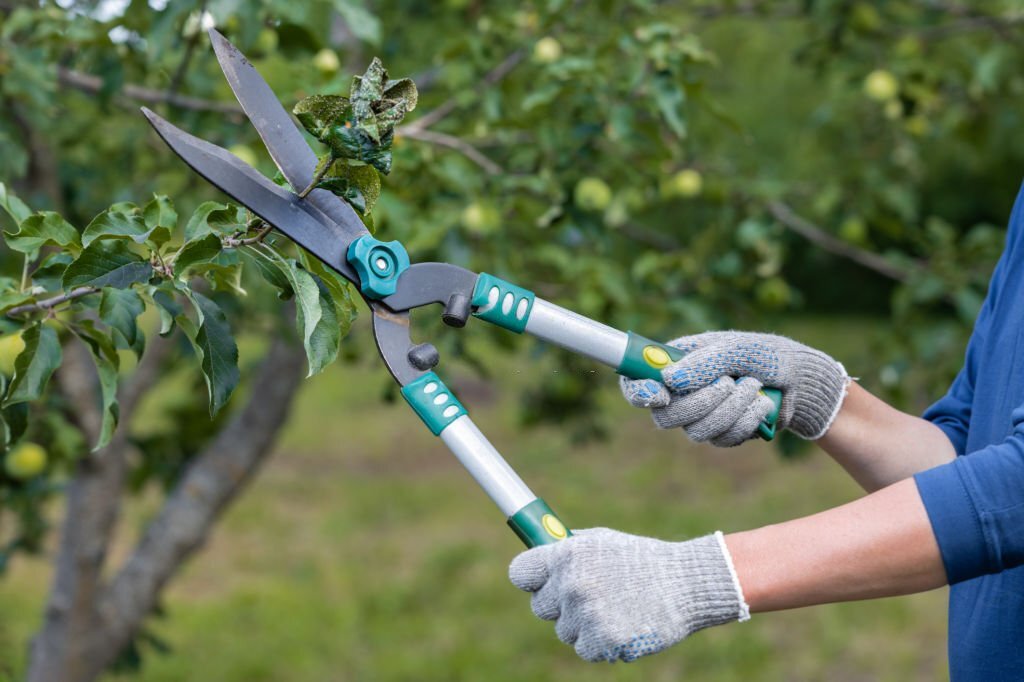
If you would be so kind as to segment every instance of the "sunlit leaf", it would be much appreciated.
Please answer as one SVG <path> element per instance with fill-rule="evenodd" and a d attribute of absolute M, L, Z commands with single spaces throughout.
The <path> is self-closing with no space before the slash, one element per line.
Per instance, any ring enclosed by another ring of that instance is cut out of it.
<path fill-rule="evenodd" d="M 56 331 L 51 327 L 42 323 L 38 323 L 23 331 L 22 339 L 26 345 L 15 361 L 15 372 L 3 404 L 7 406 L 22 402 L 36 400 L 41 397 L 52 374 L 62 362 L 62 351 Z"/>
<path fill-rule="evenodd" d="M 78 231 L 58 214 L 50 211 L 45 211 L 28 216 L 21 221 L 19 231 L 15 233 L 4 232 L 4 238 L 11 249 L 28 254 L 34 253 L 43 246 L 50 244 L 63 247 L 77 247 L 82 243 Z"/>

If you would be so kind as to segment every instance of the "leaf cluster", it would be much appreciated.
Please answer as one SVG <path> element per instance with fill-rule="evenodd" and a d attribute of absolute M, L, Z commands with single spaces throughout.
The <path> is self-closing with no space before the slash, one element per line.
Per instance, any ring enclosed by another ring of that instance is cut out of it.
<path fill-rule="evenodd" d="M 329 149 L 320 159 L 311 187 L 324 188 L 346 200 L 364 216 L 370 211 L 380 195 L 380 174 L 389 175 L 392 164 L 392 148 L 395 128 L 418 103 L 418 91 L 411 79 L 390 80 L 381 60 L 374 58 L 363 75 L 353 77 L 349 96 L 331 95 L 314 95 L 301 100 L 294 108 L 295 115 L 309 133 Z"/>

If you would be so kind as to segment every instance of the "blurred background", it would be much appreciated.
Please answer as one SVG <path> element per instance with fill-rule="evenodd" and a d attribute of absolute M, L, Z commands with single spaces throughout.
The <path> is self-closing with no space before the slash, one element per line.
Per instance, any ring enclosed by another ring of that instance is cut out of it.
<path fill-rule="evenodd" d="M 0 0 L 0 179 L 34 209 L 57 210 L 80 229 L 109 204 L 170 194 L 182 215 L 218 194 L 161 144 L 137 109 L 144 104 L 273 175 L 273 164 L 237 108 L 204 33 L 215 25 L 251 59 L 288 108 L 310 93 L 344 94 L 373 57 L 419 86 L 419 106 L 396 132 L 393 167 L 373 216 L 378 238 L 402 240 L 415 260 L 445 260 L 507 278 L 589 316 L 663 340 L 716 327 L 782 332 L 833 354 L 870 390 L 915 413 L 940 396 L 956 372 L 996 260 L 1024 169 L 1021 100 L 1024 95 L 1024 3 L 1018 0 L 865 2 L 848 0 L 531 2 L 339 0 L 126 0 L 35 2 Z M 374 350 L 365 316 L 356 321 L 337 365 L 301 385 L 264 468 L 165 589 L 105 680 L 670 680 L 929 680 L 945 678 L 945 593 L 757 616 L 747 624 L 703 632 L 673 650 L 628 666 L 583 665 L 506 580 L 506 564 L 520 547 L 486 497 L 400 401 Z M 689 443 L 681 433 L 655 432 L 647 415 L 621 404 L 612 371 L 479 324 L 457 333 L 428 318 L 416 332 L 439 345 L 446 374 L 482 428 L 529 484 L 576 527 L 607 526 L 670 539 L 754 527 L 844 503 L 861 492 L 825 454 L 789 437 L 722 452 Z M 220 424 L 208 422 L 201 377 L 193 367 L 169 364 L 127 428 L 132 447 L 119 522 L 111 529 L 104 571 L 113 576 Z M 32 507 L 32 539 L 4 555 L 0 591 L 0 677 L 20 678 L 29 664 L 29 640 L 43 625 L 65 506 L 60 490 L 76 481 L 75 441 L 43 434 L 55 452 L 47 496 Z M 243 379 L 265 356 L 276 297 L 255 285 L 227 311 L 241 346 Z M 26 514 L 8 507 L 0 516 L 0 535 L 25 522 Z M 22 260 L 3 250 L 0 270 L 17 274 Z"/>

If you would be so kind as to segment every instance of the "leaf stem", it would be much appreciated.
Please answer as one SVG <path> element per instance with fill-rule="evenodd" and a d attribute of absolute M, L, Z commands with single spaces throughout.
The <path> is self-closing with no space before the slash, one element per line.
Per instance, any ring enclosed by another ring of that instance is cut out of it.
<path fill-rule="evenodd" d="M 30 261 L 28 253 L 24 257 L 23 267 L 20 286 L 20 291 L 23 292 L 26 290 L 28 285 Z"/>
<path fill-rule="evenodd" d="M 297 195 L 301 198 L 305 198 L 319 183 L 322 180 L 333 165 L 334 159 L 332 159 L 330 163 L 321 164 L 310 183 L 302 192 Z"/>

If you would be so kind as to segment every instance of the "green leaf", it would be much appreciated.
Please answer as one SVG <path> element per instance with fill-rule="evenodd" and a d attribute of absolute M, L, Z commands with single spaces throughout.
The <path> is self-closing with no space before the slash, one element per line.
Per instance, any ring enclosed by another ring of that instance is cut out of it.
<path fill-rule="evenodd" d="M 119 289 L 107 287 L 102 290 L 99 308 L 100 319 L 122 338 L 127 347 L 135 347 L 141 335 L 138 330 L 137 319 L 145 310 L 145 305 L 140 295 L 132 289 Z"/>
<path fill-rule="evenodd" d="M 176 318 L 182 315 L 183 309 L 171 293 L 163 289 L 155 287 L 150 287 L 149 292 L 152 299 L 156 305 L 161 321 L 161 326 L 158 332 L 160 336 L 166 336 L 173 330 Z"/>
<path fill-rule="evenodd" d="M 683 91 L 676 83 L 672 76 L 667 73 L 661 73 L 654 76 L 653 93 L 655 102 L 664 121 L 678 138 L 685 138 L 687 134 L 686 125 L 681 116 L 685 96 Z"/>
<path fill-rule="evenodd" d="M 182 277 L 194 266 L 211 261 L 219 255 L 223 247 L 220 237 L 212 233 L 207 233 L 205 236 L 186 242 L 174 260 L 174 273 L 176 277 Z"/>
<path fill-rule="evenodd" d="M 19 225 L 32 214 L 31 209 L 20 200 L 17 196 L 10 192 L 6 185 L 0 181 L 0 206 L 12 219 L 16 226 Z"/>
<path fill-rule="evenodd" d="M 354 121 L 358 126 L 374 119 L 374 105 L 378 104 L 383 97 L 385 83 L 387 79 L 387 73 L 380 59 L 374 56 L 364 75 L 353 77 L 349 98 L 352 106 Z M 379 134 L 373 136 L 379 139 Z"/>
<path fill-rule="evenodd" d="M 384 99 L 404 103 L 405 113 L 413 111 L 416 107 L 418 102 L 418 91 L 414 82 L 409 78 L 394 80 L 389 80 L 386 84 L 384 92 Z"/>
<path fill-rule="evenodd" d="M 194 305 L 199 321 L 198 327 L 194 327 L 179 320 L 179 324 L 188 336 L 201 360 L 201 368 L 208 387 L 210 415 L 214 416 L 223 408 L 239 381 L 238 358 L 238 350 L 225 315 L 216 303 L 197 292 L 188 291 L 187 295 Z"/>
<path fill-rule="evenodd" d="M 129 239 L 141 244 L 150 238 L 152 232 L 158 229 L 161 233 L 161 237 L 166 234 L 165 242 L 170 233 L 164 228 L 150 227 L 136 207 L 128 211 L 111 208 L 101 213 L 94 218 L 85 229 L 82 235 L 82 242 L 84 246 L 88 246 L 93 242 L 100 239 Z"/>
<path fill-rule="evenodd" d="M 244 217 L 240 216 L 240 210 L 234 205 L 225 204 L 209 201 L 200 205 L 190 218 L 185 228 L 185 242 L 191 242 L 212 233 L 228 236 L 244 227 Z"/>
<path fill-rule="evenodd" d="M 47 290 L 57 289 L 61 288 L 62 279 L 68 265 L 74 261 L 74 256 L 66 252 L 55 252 L 45 257 L 31 274 L 31 279 L 33 284 Z"/>
<path fill-rule="evenodd" d="M 7 406 L 22 402 L 35 400 L 41 397 L 53 372 L 62 363 L 62 351 L 56 330 L 39 322 L 25 330 L 22 335 L 25 347 L 15 360 L 15 373 L 3 404 Z"/>
<path fill-rule="evenodd" d="M 76 335 L 89 347 L 96 367 L 101 389 L 102 409 L 103 418 L 99 435 L 93 449 L 93 453 L 108 444 L 117 426 L 119 415 L 119 406 L 117 400 L 117 386 L 119 363 L 119 356 L 110 338 L 95 327 L 91 320 L 86 320 L 71 327 Z"/>
<path fill-rule="evenodd" d="M 373 44 L 379 44 L 381 36 L 380 23 L 379 19 L 366 9 L 363 3 L 356 0 L 332 0 L 331 4 L 342 18 L 347 26 L 358 39 Z"/>
<path fill-rule="evenodd" d="M 392 161 L 391 147 L 393 140 L 393 134 L 389 132 L 377 141 L 360 128 L 340 126 L 334 126 L 328 130 L 323 141 L 329 146 L 334 157 L 358 161 L 371 165 L 385 175 L 389 174 Z"/>
<path fill-rule="evenodd" d="M 85 286 L 126 288 L 131 284 L 148 280 L 152 274 L 152 267 L 149 262 L 130 250 L 125 242 L 117 240 L 95 242 L 86 247 L 75 261 L 68 266 L 63 278 L 63 286 L 66 291 L 76 287 Z"/>
<path fill-rule="evenodd" d="M 33 254 L 44 245 L 52 244 L 64 247 L 77 247 L 81 244 L 79 232 L 58 214 L 50 211 L 30 215 L 20 222 L 20 230 L 16 233 L 5 232 L 4 236 L 9 248 L 27 254 Z"/>
<path fill-rule="evenodd" d="M 348 98 L 335 95 L 312 95 L 301 100 L 293 107 L 293 112 L 306 130 L 321 142 L 325 142 L 325 136 L 329 128 L 336 125 L 343 125 L 350 115 Z"/>
<path fill-rule="evenodd" d="M 307 376 L 312 376 L 320 372 L 336 358 L 341 338 L 337 312 L 333 304 L 330 294 L 320 280 L 301 267 L 296 261 L 282 258 L 274 252 L 282 272 L 288 279 L 295 294 L 296 308 L 296 327 L 302 338 L 307 357 L 309 370 Z"/>
<path fill-rule="evenodd" d="M 29 293 L 16 291 L 7 291 L 0 294 L 0 312 L 5 312 L 11 308 L 26 303 L 31 302 L 35 300 L 35 296 Z"/>
<path fill-rule="evenodd" d="M 178 215 L 170 199 L 165 195 L 156 194 L 152 200 L 143 208 L 143 213 L 146 224 L 150 229 L 158 227 L 166 228 L 169 234 L 177 227 Z"/>
<path fill-rule="evenodd" d="M 331 167 L 322 180 L 318 183 L 317 187 L 325 189 L 344 199 L 360 213 L 365 214 L 372 210 L 381 193 L 381 182 L 379 174 L 373 167 L 366 165 L 351 165 L 342 160 L 338 160 Z"/>
<path fill-rule="evenodd" d="M 5 445 L 9 445 L 16 442 L 22 438 L 28 427 L 29 402 L 22 402 L 3 408 L 2 413 L 1 412 L 6 432 L 5 435 L 6 441 Z"/>
<path fill-rule="evenodd" d="M 278 298 L 282 300 L 290 300 L 294 294 L 292 287 L 288 278 L 282 270 L 281 259 L 273 259 L 254 249 L 245 249 L 242 253 L 257 269 L 265 280 L 278 290 Z"/>
<path fill-rule="evenodd" d="M 325 266 L 323 262 L 303 251 L 303 262 L 307 268 L 313 274 L 327 287 L 336 309 L 340 338 L 348 337 L 352 324 L 358 316 L 358 310 L 353 292 L 352 285 L 335 271 Z"/>

